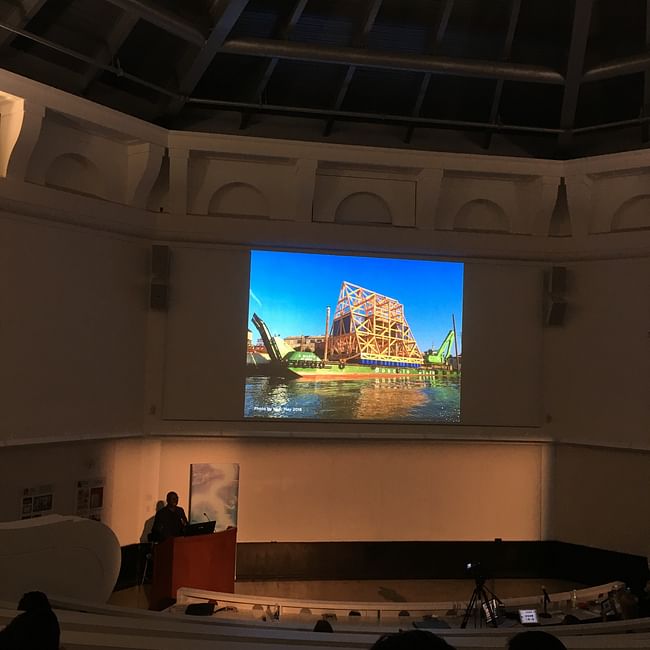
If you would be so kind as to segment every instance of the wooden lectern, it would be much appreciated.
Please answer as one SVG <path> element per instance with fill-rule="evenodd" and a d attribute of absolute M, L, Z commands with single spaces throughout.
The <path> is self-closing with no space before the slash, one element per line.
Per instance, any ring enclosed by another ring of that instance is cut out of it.
<path fill-rule="evenodd" d="M 172 537 L 155 546 L 153 560 L 153 581 L 149 601 L 151 610 L 162 610 L 175 602 L 177 589 L 181 587 L 191 587 L 207 590 L 234 593 L 236 546 L 236 528 L 231 528 L 224 531 L 209 534 L 186 537 Z"/>

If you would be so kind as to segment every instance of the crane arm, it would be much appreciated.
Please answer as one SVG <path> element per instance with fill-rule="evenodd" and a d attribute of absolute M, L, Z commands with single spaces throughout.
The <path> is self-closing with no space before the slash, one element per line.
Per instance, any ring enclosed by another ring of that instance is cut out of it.
<path fill-rule="evenodd" d="M 271 335 L 267 325 L 256 313 L 254 313 L 251 320 L 257 329 L 264 344 L 271 360 L 274 361 L 282 361 L 282 356 L 279 350 L 277 343 Z"/>

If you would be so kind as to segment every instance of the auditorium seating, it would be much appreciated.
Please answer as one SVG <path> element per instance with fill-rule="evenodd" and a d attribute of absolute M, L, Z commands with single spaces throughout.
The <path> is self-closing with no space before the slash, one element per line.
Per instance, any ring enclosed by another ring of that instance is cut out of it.
<path fill-rule="evenodd" d="M 355 649 L 368 648 L 384 633 L 409 628 L 414 617 L 397 618 L 397 607 L 413 612 L 442 611 L 450 605 L 461 606 L 465 603 L 385 603 L 333 602 L 267 598 L 215 593 L 185 588 L 178 591 L 178 605 L 164 612 L 152 612 L 98 604 L 89 604 L 67 598 L 52 599 L 62 629 L 62 647 L 66 650 L 110 650 L 121 648 L 168 650 L 224 647 L 245 650 L 284 648 L 304 649 L 319 648 Z M 569 649 L 596 650 L 611 648 L 624 650 L 650 647 L 650 618 L 583 625 L 551 626 L 543 628 L 559 636 Z M 457 648 L 465 650 L 505 648 L 506 639 L 522 628 L 470 628 L 434 630 Z M 187 616 L 182 613 L 188 603 L 215 601 L 219 607 L 229 603 L 241 612 L 255 612 L 258 618 L 233 616 L 233 612 L 225 612 L 230 618 Z M 299 611 L 308 609 L 317 619 L 321 612 L 337 613 L 337 620 L 332 619 L 334 632 L 324 637 L 322 633 L 313 632 L 314 616 L 301 616 Z M 578 603 L 593 599 L 618 585 L 612 583 L 578 591 Z M 6 625 L 17 613 L 12 603 L 0 602 L 0 625 Z M 261 615 L 267 606 L 280 605 L 280 620 L 262 620 Z M 507 599 L 504 604 L 511 606 L 535 604 L 536 597 Z M 569 593 L 551 594 L 552 603 L 561 603 L 570 597 Z M 363 616 L 349 618 L 346 613 L 350 610 L 360 611 Z M 255 605 L 262 606 L 262 610 L 254 610 Z"/>

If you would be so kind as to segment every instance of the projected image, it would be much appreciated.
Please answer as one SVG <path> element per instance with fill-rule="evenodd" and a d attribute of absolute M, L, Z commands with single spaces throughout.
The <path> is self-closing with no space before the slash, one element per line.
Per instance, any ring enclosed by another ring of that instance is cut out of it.
<path fill-rule="evenodd" d="M 460 421 L 460 394 L 462 363 L 461 333 L 462 329 L 463 267 L 461 263 L 262 251 L 251 251 L 245 418 L 282 418 L 337 421 L 366 420 L 454 423 Z"/>

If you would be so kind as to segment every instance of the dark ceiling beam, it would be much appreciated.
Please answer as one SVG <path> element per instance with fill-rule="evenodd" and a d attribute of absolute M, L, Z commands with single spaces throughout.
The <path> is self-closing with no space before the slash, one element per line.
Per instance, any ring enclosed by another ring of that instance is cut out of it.
<path fill-rule="evenodd" d="M 340 111 L 356 70 L 356 66 L 348 66 L 344 77 L 339 88 L 333 109 L 335 113 Z M 335 117 L 331 117 L 327 121 L 323 129 L 323 136 L 328 136 L 331 134 L 335 121 Z"/>
<path fill-rule="evenodd" d="M 364 16 L 353 38 L 352 45 L 355 47 L 366 47 L 368 37 L 373 27 L 382 4 L 383 0 L 368 0 L 367 4 L 365 8 Z"/>
<path fill-rule="evenodd" d="M 364 15 L 357 30 L 352 39 L 352 46 L 358 48 L 366 47 L 368 37 L 381 7 L 383 0 L 368 0 L 365 8 Z M 356 70 L 356 66 L 349 64 L 338 91 L 333 110 L 338 111 L 342 106 L 348 91 Z M 335 120 L 332 118 L 327 121 L 323 130 L 323 136 L 329 136 L 333 128 Z"/>
<path fill-rule="evenodd" d="M 444 38 L 453 9 L 455 0 L 445 0 L 444 4 L 431 46 L 433 53 L 436 52 Z M 421 81 L 415 103 L 411 113 L 414 118 L 419 116 L 431 81 L 432 73 L 426 72 Z M 405 136 L 405 142 L 410 143 L 415 129 L 415 125 L 410 125 Z"/>
<path fill-rule="evenodd" d="M 2 18 L 2 22 L 9 25 L 20 28 L 24 28 L 34 16 L 38 13 L 45 3 L 46 0 L 23 0 L 10 8 Z M 16 35 L 8 31 L 2 31 L 0 34 L 0 49 L 9 45 Z"/>
<path fill-rule="evenodd" d="M 595 82 L 626 75 L 645 72 L 650 66 L 650 51 L 610 61 L 593 67 L 586 71 L 582 77 L 582 82 Z"/>
<path fill-rule="evenodd" d="M 644 70 L 644 83 L 643 104 L 641 108 L 640 114 L 642 118 L 648 117 L 650 113 L 650 66 Z M 645 36 L 645 43 L 646 49 L 650 49 L 650 0 L 646 0 L 646 13 Z M 642 142 L 647 143 L 650 139 L 650 128 L 647 122 L 643 122 L 641 131 L 642 137 Z"/>
<path fill-rule="evenodd" d="M 301 43 L 277 41 L 270 39 L 239 38 L 227 40 L 221 49 L 224 53 L 254 56 L 276 57 L 280 59 L 351 65 L 365 67 L 456 75 L 456 76 L 508 80 L 560 85 L 564 84 L 564 75 L 551 68 L 542 66 L 495 61 L 467 59 L 364 50 L 355 48 L 337 47 Z"/>
<path fill-rule="evenodd" d="M 278 27 L 277 32 L 279 38 L 286 40 L 293 29 L 296 26 L 300 19 L 309 0 L 297 0 L 292 10 L 287 17 L 286 21 Z"/>
<path fill-rule="evenodd" d="M 163 96 L 175 98 L 179 96 L 172 91 L 157 85 L 130 73 L 114 65 L 102 63 L 86 55 L 24 30 L 0 22 L 0 30 L 5 30 L 21 36 L 46 47 L 92 66 L 98 67 L 111 73 L 118 77 L 126 79 L 151 90 Z"/>
<path fill-rule="evenodd" d="M 110 29 L 101 43 L 96 53 L 95 57 L 98 64 L 117 63 L 117 54 L 137 23 L 139 18 L 129 13 L 123 12 Z M 79 90 L 80 94 L 85 95 L 91 85 L 103 70 L 97 65 L 91 65 L 81 76 L 79 84 Z"/>
<path fill-rule="evenodd" d="M 433 48 L 437 49 L 440 45 L 445 36 L 451 16 L 454 6 L 454 0 L 446 0 L 436 31 L 433 44 Z"/>
<path fill-rule="evenodd" d="M 571 141 L 572 131 L 575 125 L 575 118 L 579 94 L 580 84 L 583 77 L 585 56 L 591 22 L 591 17 L 593 5 L 593 0 L 576 0 L 566 73 L 565 85 L 560 117 L 560 127 L 563 132 L 559 138 L 559 145 L 561 149 L 566 149 Z"/>
<path fill-rule="evenodd" d="M 202 47 L 207 37 L 207 30 L 202 29 L 193 23 L 174 13 L 145 0 L 105 0 L 128 13 L 135 15 L 167 32 L 172 34 L 189 43 Z"/>
<path fill-rule="evenodd" d="M 431 80 L 432 74 L 427 72 L 424 76 L 420 84 L 417 97 L 413 108 L 411 114 L 414 118 L 420 115 L 422 108 Z M 414 125 L 410 125 L 405 136 L 404 140 L 407 144 L 411 142 L 415 127 Z"/>
<path fill-rule="evenodd" d="M 596 124 L 584 127 L 579 127 L 574 129 L 574 133 L 591 133 L 599 131 L 620 129 L 621 128 L 646 124 L 650 121 L 650 117 L 639 117 L 630 119 Z"/>
<path fill-rule="evenodd" d="M 229 34 L 248 4 L 249 0 L 224 0 L 216 5 L 215 21 L 213 25 L 209 36 L 180 78 L 179 85 L 179 94 L 181 98 L 168 105 L 165 110 L 166 115 L 173 115 L 178 113 L 198 84 L 216 55 L 220 50 Z"/>
<path fill-rule="evenodd" d="M 284 21 L 283 21 L 276 27 L 275 32 L 276 37 L 286 40 L 293 29 L 300 19 L 309 0 L 297 0 L 293 8 Z M 270 58 L 264 65 L 258 81 L 255 85 L 253 96 L 254 100 L 261 103 L 262 97 L 279 62 L 279 58 Z M 240 129 L 246 129 L 254 113 L 251 112 L 242 113 L 242 119 L 240 125 Z"/>
<path fill-rule="evenodd" d="M 72 94 L 76 92 L 78 80 L 78 75 L 68 68 L 26 51 L 9 51 L 3 57 L 2 68 L 11 72 Z"/>
<path fill-rule="evenodd" d="M 309 0 L 298 0 L 292 10 L 287 16 L 286 20 L 279 24 L 275 31 L 276 37 L 284 40 L 288 39 L 291 32 L 300 19 Z M 279 60 L 278 58 L 272 58 L 265 65 L 260 81 L 256 86 L 254 94 L 255 98 L 261 101 L 261 97 L 265 90 Z"/>
<path fill-rule="evenodd" d="M 511 56 L 512 47 L 521 9 L 521 0 L 512 0 L 507 32 L 502 51 L 501 60 L 508 61 Z M 498 120 L 499 109 L 504 85 L 504 79 L 497 80 L 490 113 L 489 122 L 492 124 L 496 124 Z M 490 147 L 492 138 L 494 131 L 490 130 L 486 134 L 483 145 L 486 150 Z"/>
<path fill-rule="evenodd" d="M 265 62 L 263 69 L 258 81 L 255 85 L 253 93 L 253 99 L 260 102 L 262 101 L 262 97 L 267 87 L 273 73 L 279 61 L 277 58 L 272 58 Z"/>
<path fill-rule="evenodd" d="M 479 122 L 439 119 L 424 117 L 363 112 L 343 111 L 335 111 L 331 109 L 314 108 L 266 104 L 261 106 L 250 102 L 235 102 L 202 98 L 189 98 L 188 104 L 194 106 L 203 106 L 215 109 L 239 111 L 250 109 L 265 113 L 288 116 L 293 115 L 314 118 L 323 118 L 331 116 L 338 120 L 348 120 L 405 125 L 411 123 L 415 123 L 419 126 L 438 127 L 445 127 L 483 130 L 488 128 L 523 133 L 532 133 L 556 135 L 560 133 L 560 129 L 552 128 L 503 124 L 491 125 L 486 122 Z"/>

